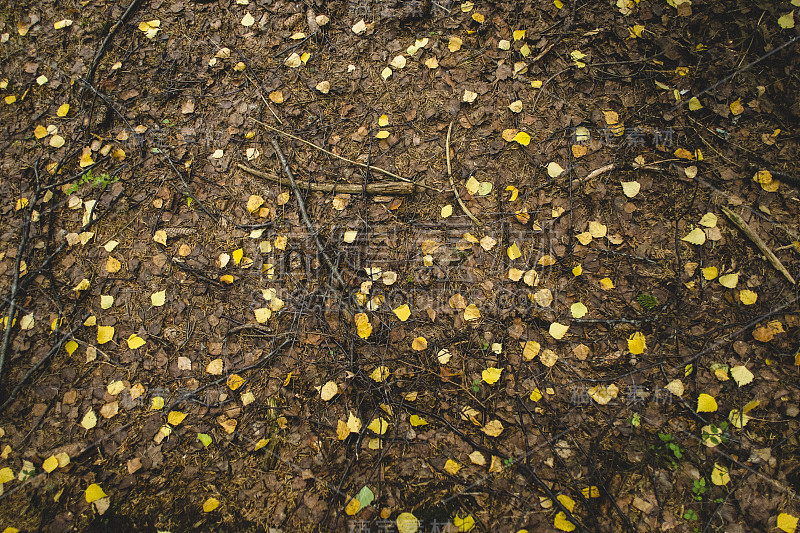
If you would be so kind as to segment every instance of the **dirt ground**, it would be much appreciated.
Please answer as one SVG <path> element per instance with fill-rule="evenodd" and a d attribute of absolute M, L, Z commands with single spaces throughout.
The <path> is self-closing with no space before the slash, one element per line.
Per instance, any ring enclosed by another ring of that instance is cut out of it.
<path fill-rule="evenodd" d="M 796 280 L 800 275 L 800 36 L 794 23 L 799 2 L 640 0 L 500 2 L 470 1 L 94 0 L 64 2 L 0 1 L 0 158 L 0 321 L 0 527 L 10 531 L 467 531 L 496 532 L 595 531 L 794 531 L 800 511 L 800 308 Z"/>

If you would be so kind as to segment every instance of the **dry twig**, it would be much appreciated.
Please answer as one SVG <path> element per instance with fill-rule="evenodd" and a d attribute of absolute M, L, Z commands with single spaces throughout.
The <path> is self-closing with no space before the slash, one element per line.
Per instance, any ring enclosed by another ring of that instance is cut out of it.
<path fill-rule="evenodd" d="M 765 256 L 775 269 L 782 273 L 785 278 L 792 284 L 796 284 L 796 282 L 789 272 L 766 244 L 740 216 L 724 206 L 721 206 L 721 209 L 728 219 L 742 231 L 759 249 Z"/>
<path fill-rule="evenodd" d="M 342 289 L 345 285 L 344 281 L 336 267 L 325 252 L 317 232 L 309 218 L 307 213 L 300 189 L 294 178 L 293 174 L 286 159 L 283 154 L 277 141 L 273 138 L 271 141 L 274 149 L 289 180 L 294 193 L 297 200 L 299 209 L 303 220 L 313 238 L 318 250 L 331 271 L 331 275 Z"/>
<path fill-rule="evenodd" d="M 380 195 L 406 195 L 413 194 L 416 186 L 412 183 L 398 182 L 380 182 L 367 184 L 366 189 L 367 194 Z M 313 191 L 328 192 L 334 192 L 348 194 L 360 194 L 364 192 L 364 185 L 344 184 L 314 183 L 302 181 L 296 181 L 299 188 Z M 291 182 L 273 174 L 257 170 L 238 163 L 238 168 L 250 174 L 287 186 L 291 186 Z"/>
<path fill-rule="evenodd" d="M 452 120 L 448 127 L 448 131 L 446 141 L 446 154 L 448 177 L 454 194 L 458 203 L 467 216 L 477 225 L 481 226 L 482 224 L 471 212 L 462 200 L 456 187 L 452 176 L 450 152 L 450 139 L 453 122 Z"/>

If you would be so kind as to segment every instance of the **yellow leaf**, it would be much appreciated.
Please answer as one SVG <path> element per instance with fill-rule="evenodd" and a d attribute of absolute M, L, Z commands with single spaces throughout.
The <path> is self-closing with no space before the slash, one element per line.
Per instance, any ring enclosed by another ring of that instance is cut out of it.
<path fill-rule="evenodd" d="M 255 317 L 258 323 L 263 324 L 267 323 L 271 317 L 272 311 L 270 308 L 258 308 L 254 310 Z"/>
<path fill-rule="evenodd" d="M 798 518 L 792 515 L 785 513 L 780 513 L 777 518 L 777 527 L 783 531 L 787 533 L 793 533 L 796 531 L 798 524 Z"/>
<path fill-rule="evenodd" d="M 597 221 L 589 221 L 589 232 L 593 238 L 601 238 L 607 236 L 607 226 Z"/>
<path fill-rule="evenodd" d="M 208 364 L 206 368 L 206 372 L 213 375 L 221 375 L 223 371 L 224 365 L 222 359 L 218 358 L 213 360 Z"/>
<path fill-rule="evenodd" d="M 549 332 L 552 337 L 558 340 L 562 339 L 569 329 L 569 325 L 564 325 L 557 322 L 552 322 L 549 328 Z"/>
<path fill-rule="evenodd" d="M 559 511 L 556 515 L 554 521 L 554 526 L 560 530 L 569 532 L 575 530 L 576 528 L 575 524 L 567 520 L 565 513 L 563 511 Z"/>
<path fill-rule="evenodd" d="M 729 106 L 731 111 L 733 115 L 739 115 L 744 112 L 744 108 L 742 104 L 741 103 L 741 99 L 738 99 L 733 102 Z"/>
<path fill-rule="evenodd" d="M 349 435 L 350 431 L 346 423 L 341 420 L 337 420 L 337 439 L 341 441 L 345 440 Z"/>
<path fill-rule="evenodd" d="M 696 245 L 701 245 L 705 243 L 706 239 L 706 235 L 704 231 L 699 228 L 694 228 L 691 232 L 681 239 L 682 240 L 690 243 Z"/>
<path fill-rule="evenodd" d="M 416 351 L 421 351 L 427 349 L 427 339 L 424 337 L 416 337 L 412 342 L 412 349 Z"/>
<path fill-rule="evenodd" d="M 404 322 L 410 317 L 411 313 L 408 304 L 404 304 L 397 307 L 393 311 L 400 321 Z"/>
<path fill-rule="evenodd" d="M 239 265 L 243 257 L 243 249 L 240 248 L 235 250 L 232 253 L 232 257 L 236 265 Z"/>
<path fill-rule="evenodd" d="M 64 117 L 68 114 L 70 107 L 69 103 L 65 103 L 60 106 L 55 114 L 59 117 Z"/>
<path fill-rule="evenodd" d="M 492 384 L 496 383 L 499 379 L 502 373 L 502 369 L 494 367 L 490 367 L 482 371 L 482 380 L 488 384 Z"/>
<path fill-rule="evenodd" d="M 141 347 L 146 344 L 146 341 L 142 338 L 135 334 L 131 334 L 127 341 L 128 347 L 131 349 L 137 349 Z"/>
<path fill-rule="evenodd" d="M 168 418 L 167 420 L 170 425 L 175 426 L 179 425 L 182 421 L 186 418 L 187 414 L 182 412 L 176 411 L 172 411 L 168 413 Z"/>
<path fill-rule="evenodd" d="M 528 146 L 530 144 L 531 138 L 529 134 L 523 131 L 520 131 L 514 136 L 513 141 L 515 141 L 519 144 L 524 146 Z"/>
<path fill-rule="evenodd" d="M 107 497 L 107 495 L 98 484 L 94 484 L 89 485 L 85 491 L 85 498 L 88 503 L 92 503 L 103 498 Z"/>
<path fill-rule="evenodd" d="M 424 418 L 420 417 L 417 415 L 411 415 L 409 420 L 411 425 L 415 427 L 418 426 L 427 425 L 428 423 Z"/>
<path fill-rule="evenodd" d="M 357 313 L 355 316 L 355 321 L 357 328 L 357 333 L 362 339 L 366 339 L 370 336 L 372 331 L 372 327 L 368 317 L 365 313 Z"/>
<path fill-rule="evenodd" d="M 700 109 L 704 107 L 703 106 L 700 102 L 697 97 L 692 97 L 688 102 L 688 106 L 691 111 L 695 111 Z"/>
<path fill-rule="evenodd" d="M 646 340 L 644 335 L 640 332 L 636 332 L 628 338 L 628 350 L 634 355 L 638 355 L 642 353 L 646 350 Z"/>
<path fill-rule="evenodd" d="M 467 532 L 474 528 L 475 522 L 471 514 L 462 519 L 457 515 L 453 518 L 453 523 L 457 528 L 461 532 Z"/>
<path fill-rule="evenodd" d="M 43 462 L 42 467 L 46 473 L 50 473 L 58 467 L 59 463 L 55 456 L 52 455 Z"/>
<path fill-rule="evenodd" d="M 756 303 L 758 295 L 753 291 L 745 289 L 740 292 L 739 297 L 740 301 L 745 305 L 752 305 Z"/>
<path fill-rule="evenodd" d="M 576 265 L 572 270 L 573 275 L 576 277 L 580 276 L 583 272 L 582 265 Z"/>
<path fill-rule="evenodd" d="M 13 480 L 15 476 L 12 470 L 8 467 L 3 467 L 5 468 L 0 469 L 0 485 Z"/>
<path fill-rule="evenodd" d="M 464 310 L 464 319 L 467 321 L 477 320 L 482 316 L 478 308 L 475 304 L 469 304 Z"/>
<path fill-rule="evenodd" d="M 380 130 L 375 136 L 375 138 L 380 139 L 385 139 L 389 137 L 389 132 L 385 130 Z"/>
<path fill-rule="evenodd" d="M 487 435 L 493 437 L 497 437 L 503 432 L 504 428 L 502 424 L 499 420 L 492 420 L 485 425 L 481 430 L 483 432 Z"/>
<path fill-rule="evenodd" d="M 738 278 L 739 276 L 737 272 L 733 274 L 729 274 L 725 275 L 719 277 L 719 283 L 725 287 L 732 289 L 736 287 L 738 283 Z"/>
<path fill-rule="evenodd" d="M 154 233 L 153 237 L 153 241 L 154 241 L 165 246 L 166 246 L 167 242 L 167 236 L 165 231 L 163 230 L 158 230 Z"/>
<path fill-rule="evenodd" d="M 257 212 L 264 202 L 264 198 L 260 196 L 255 195 L 251 195 L 248 200 L 247 205 L 248 210 L 251 214 Z"/>
<path fill-rule="evenodd" d="M 588 499 L 591 498 L 598 498 L 599 496 L 599 491 L 597 486 L 589 486 L 591 487 L 586 487 L 581 490 L 582 493 L 584 497 Z"/>
<path fill-rule="evenodd" d="M 65 348 L 66 352 L 70 355 L 72 355 L 78 347 L 78 343 L 73 340 L 71 340 L 66 343 L 65 344 Z"/>
<path fill-rule="evenodd" d="M 718 274 L 718 270 L 717 267 L 712 266 L 710 267 L 706 267 L 702 269 L 702 273 L 705 280 L 709 281 L 717 278 Z"/>
<path fill-rule="evenodd" d="M 517 244 L 513 243 L 507 250 L 507 254 L 509 258 L 509 259 L 513 260 L 518 259 L 522 255 L 520 250 Z"/>
<path fill-rule="evenodd" d="M 227 386 L 232 390 L 236 390 L 244 384 L 246 380 L 241 376 L 237 374 L 233 374 L 228 377 L 226 382 Z"/>
<path fill-rule="evenodd" d="M 690 159 L 690 160 L 694 158 L 693 154 L 687 150 L 683 148 L 679 148 L 675 150 L 674 155 L 679 158 L 684 159 Z"/>
<path fill-rule="evenodd" d="M 711 480 L 713 484 L 720 486 L 724 486 L 730 481 L 729 470 L 728 468 L 715 463 L 711 476 Z"/>
<path fill-rule="evenodd" d="M 588 311 L 587 307 L 581 302 L 577 302 L 572 304 L 570 310 L 571 308 L 571 313 L 573 317 L 579 319 L 586 315 Z"/>
<path fill-rule="evenodd" d="M 436 57 L 430 57 L 424 63 L 427 68 L 431 69 L 435 69 L 439 67 L 439 65 L 438 61 Z"/>
<path fill-rule="evenodd" d="M 116 258 L 109 256 L 106 263 L 106 271 L 111 274 L 118 272 L 121 268 L 121 263 Z"/>
<path fill-rule="evenodd" d="M 443 467 L 445 471 L 452 475 L 456 475 L 462 467 L 459 463 L 451 459 L 448 459 Z"/>
<path fill-rule="evenodd" d="M 451 36 L 448 43 L 448 48 L 450 52 L 456 52 L 462 48 L 463 42 L 459 37 Z"/>
<path fill-rule="evenodd" d="M 717 403 L 714 397 L 704 393 L 703 393 L 698 396 L 697 412 L 715 412 L 718 408 Z"/>
<path fill-rule="evenodd" d="M 112 340 L 114 335 L 114 331 L 115 331 L 113 326 L 98 326 L 97 336 L 97 340 L 99 344 L 104 344 Z"/>
<path fill-rule="evenodd" d="M 785 14 L 778 18 L 777 22 L 781 28 L 786 29 L 790 29 L 794 28 L 795 24 L 793 16 L 795 11 L 791 11 Z"/>
<path fill-rule="evenodd" d="M 386 420 L 380 417 L 373 420 L 367 427 L 370 430 L 379 435 L 385 434 L 388 428 L 389 424 Z"/>
<path fill-rule="evenodd" d="M 420 522 L 412 513 L 404 512 L 399 514 L 396 520 L 397 528 L 398 533 L 416 533 L 420 528 Z"/>
<path fill-rule="evenodd" d="M 482 24 L 485 20 L 485 16 L 482 14 L 478 13 L 474 13 L 471 18 L 480 24 Z"/>
<path fill-rule="evenodd" d="M 339 391 L 338 386 L 333 380 L 327 382 L 321 387 L 320 391 L 321 399 L 324 401 L 329 401 L 337 395 Z"/>
<path fill-rule="evenodd" d="M 151 405 L 151 410 L 159 410 L 163 408 L 164 406 L 164 398 L 159 396 L 156 396 L 152 398 Z"/>
<path fill-rule="evenodd" d="M 265 438 L 261 438 L 255 445 L 253 451 L 255 452 L 269 444 L 269 439 Z"/>
<path fill-rule="evenodd" d="M 166 290 L 162 290 L 151 294 L 151 304 L 155 307 L 159 307 L 165 305 L 165 298 Z"/>
<path fill-rule="evenodd" d="M 543 396 L 539 389 L 535 388 L 531 393 L 529 397 L 532 401 L 537 402 L 543 397 Z"/>
<path fill-rule="evenodd" d="M 555 178 L 561 175 L 564 171 L 563 167 L 561 167 L 558 163 L 554 162 L 550 162 L 547 167 L 547 173 L 551 178 Z"/>
<path fill-rule="evenodd" d="M 742 365 L 733 366 L 730 370 L 731 377 L 732 377 L 739 387 L 746 385 L 752 382 L 754 376 L 751 371 Z"/>
<path fill-rule="evenodd" d="M 623 192 L 628 198 L 632 198 L 636 196 L 640 192 L 641 184 L 637 181 L 632 181 L 630 182 L 621 182 Z"/>
<path fill-rule="evenodd" d="M 370 375 L 371 379 L 378 383 L 382 382 L 389 376 L 390 372 L 388 367 L 384 366 L 377 366 Z"/>
<path fill-rule="evenodd" d="M 523 349 L 523 358 L 527 361 L 531 360 L 537 356 L 540 350 L 541 346 L 538 342 L 534 341 L 527 341 L 522 343 Z"/>
<path fill-rule="evenodd" d="M 215 510 L 219 507 L 220 503 L 217 499 L 213 497 L 209 497 L 203 504 L 203 512 L 209 513 Z"/>
<path fill-rule="evenodd" d="M 347 505 L 345 509 L 346 514 L 351 516 L 356 514 L 361 508 L 361 503 L 353 497 Z"/>

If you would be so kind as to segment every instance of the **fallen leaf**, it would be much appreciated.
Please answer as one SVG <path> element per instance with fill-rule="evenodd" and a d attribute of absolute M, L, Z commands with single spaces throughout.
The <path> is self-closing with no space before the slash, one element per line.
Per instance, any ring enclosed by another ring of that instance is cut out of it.
<path fill-rule="evenodd" d="M 754 376 L 752 372 L 743 365 L 736 365 L 731 368 L 730 371 L 731 376 L 739 387 L 746 385 L 752 382 Z"/>
<path fill-rule="evenodd" d="M 631 335 L 628 339 L 628 350 L 634 355 L 638 355 L 642 353 L 646 350 L 646 341 L 645 337 L 642 333 L 637 331 Z"/>
<path fill-rule="evenodd" d="M 394 314 L 397 316 L 400 321 L 405 322 L 409 318 L 411 314 L 409 306 L 407 304 L 403 304 L 393 310 Z"/>
<path fill-rule="evenodd" d="M 214 511 L 219 507 L 220 503 L 217 499 L 213 497 L 209 497 L 203 504 L 203 510 L 206 514 Z"/>
<path fill-rule="evenodd" d="M 444 470 L 448 473 L 455 476 L 462 467 L 459 463 L 451 459 L 447 459 L 447 460 L 444 466 Z"/>
<path fill-rule="evenodd" d="M 485 434 L 492 437 L 497 437 L 503 432 L 504 428 L 502 424 L 499 420 L 492 420 L 485 425 L 481 430 Z"/>
<path fill-rule="evenodd" d="M 568 325 L 564 325 L 557 322 L 552 322 L 549 328 L 549 332 L 552 337 L 558 340 L 562 339 L 568 331 L 569 327 Z"/>
<path fill-rule="evenodd" d="M 362 339 L 366 339 L 370 336 L 372 331 L 372 327 L 368 317 L 365 313 L 357 313 L 355 316 L 355 321 L 357 328 L 357 333 Z"/>
<path fill-rule="evenodd" d="M 416 351 L 421 351 L 427 349 L 427 341 L 425 337 L 419 337 L 413 338 L 412 345 L 412 349 Z"/>
<path fill-rule="evenodd" d="M 321 399 L 324 401 L 329 401 L 337 395 L 339 391 L 338 386 L 333 380 L 327 382 L 321 387 L 320 392 Z"/>
<path fill-rule="evenodd" d="M 98 484 L 92 483 L 86 488 L 85 493 L 85 498 L 87 503 L 92 503 L 102 498 L 108 497 L 107 495 L 103 490 Z"/>
<path fill-rule="evenodd" d="M 629 198 L 633 198 L 638 195 L 640 191 L 641 185 L 638 181 L 633 181 L 631 182 L 621 182 L 623 193 Z"/>
<path fill-rule="evenodd" d="M 113 326 L 98 326 L 97 334 L 97 338 L 98 344 L 104 344 L 112 340 L 114 335 L 115 330 Z"/>
<path fill-rule="evenodd" d="M 492 384 L 496 383 L 499 379 L 502 373 L 502 369 L 494 367 L 490 367 L 482 371 L 482 380 L 488 384 Z"/>
<path fill-rule="evenodd" d="M 389 424 L 386 420 L 380 417 L 371 421 L 367 428 L 376 434 L 381 435 L 385 434 L 388 428 Z"/>
<path fill-rule="evenodd" d="M 688 242 L 695 245 L 701 245 L 705 243 L 706 239 L 706 235 L 704 231 L 699 228 L 695 228 L 688 234 L 681 239 L 683 241 Z"/>
<path fill-rule="evenodd" d="M 715 412 L 718 408 L 717 403 L 714 397 L 704 393 L 702 393 L 698 396 L 697 407 L 697 412 Z"/>

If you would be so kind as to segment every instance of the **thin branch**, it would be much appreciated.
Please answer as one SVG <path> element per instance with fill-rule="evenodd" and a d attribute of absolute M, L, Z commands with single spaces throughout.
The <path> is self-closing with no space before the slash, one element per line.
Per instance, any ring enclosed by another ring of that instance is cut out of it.
<path fill-rule="evenodd" d="M 760 237 L 740 216 L 724 206 L 721 206 L 721 209 L 728 219 L 742 231 L 758 248 L 762 252 L 773 267 L 777 270 L 792 284 L 796 284 L 795 280 L 768 246 Z"/>
<path fill-rule="evenodd" d="M 339 285 L 344 289 L 345 283 L 338 270 L 325 252 L 320 240 L 317 232 L 309 218 L 307 213 L 300 189 L 295 180 L 289 164 L 283 154 L 277 141 L 273 138 L 271 141 L 274 149 L 289 180 L 297 201 L 300 212 L 303 220 L 313 238 L 318 250 L 329 267 L 331 274 Z"/>
<path fill-rule="evenodd" d="M 409 179 L 400 176 L 381 168 L 357 162 L 331 152 L 313 143 L 273 127 L 256 119 L 252 118 L 255 122 L 270 130 L 290 138 L 308 145 L 328 155 L 357 166 L 381 173 L 404 182 L 415 184 L 417 186 L 440 192 L 444 191 L 420 183 L 416 183 Z"/>
<path fill-rule="evenodd" d="M 450 148 L 450 141 L 453 122 L 451 121 L 448 127 L 446 142 L 446 156 L 448 176 L 451 186 L 457 201 L 460 206 L 465 213 L 476 225 L 481 226 L 482 224 L 471 212 L 462 200 L 453 180 L 451 167 Z"/>
<path fill-rule="evenodd" d="M 380 182 L 374 183 L 366 184 L 366 193 L 374 195 L 409 195 L 414 193 L 415 187 L 414 183 L 396 182 Z M 302 181 L 296 181 L 297 185 L 302 189 L 323 192 L 334 192 L 348 194 L 362 194 L 365 188 L 363 184 L 359 185 L 346 184 L 313 183 Z M 285 186 L 291 186 L 291 182 L 287 179 L 283 179 L 273 174 L 257 170 L 246 166 L 240 163 L 237 163 L 238 168 L 248 173 Z"/>

